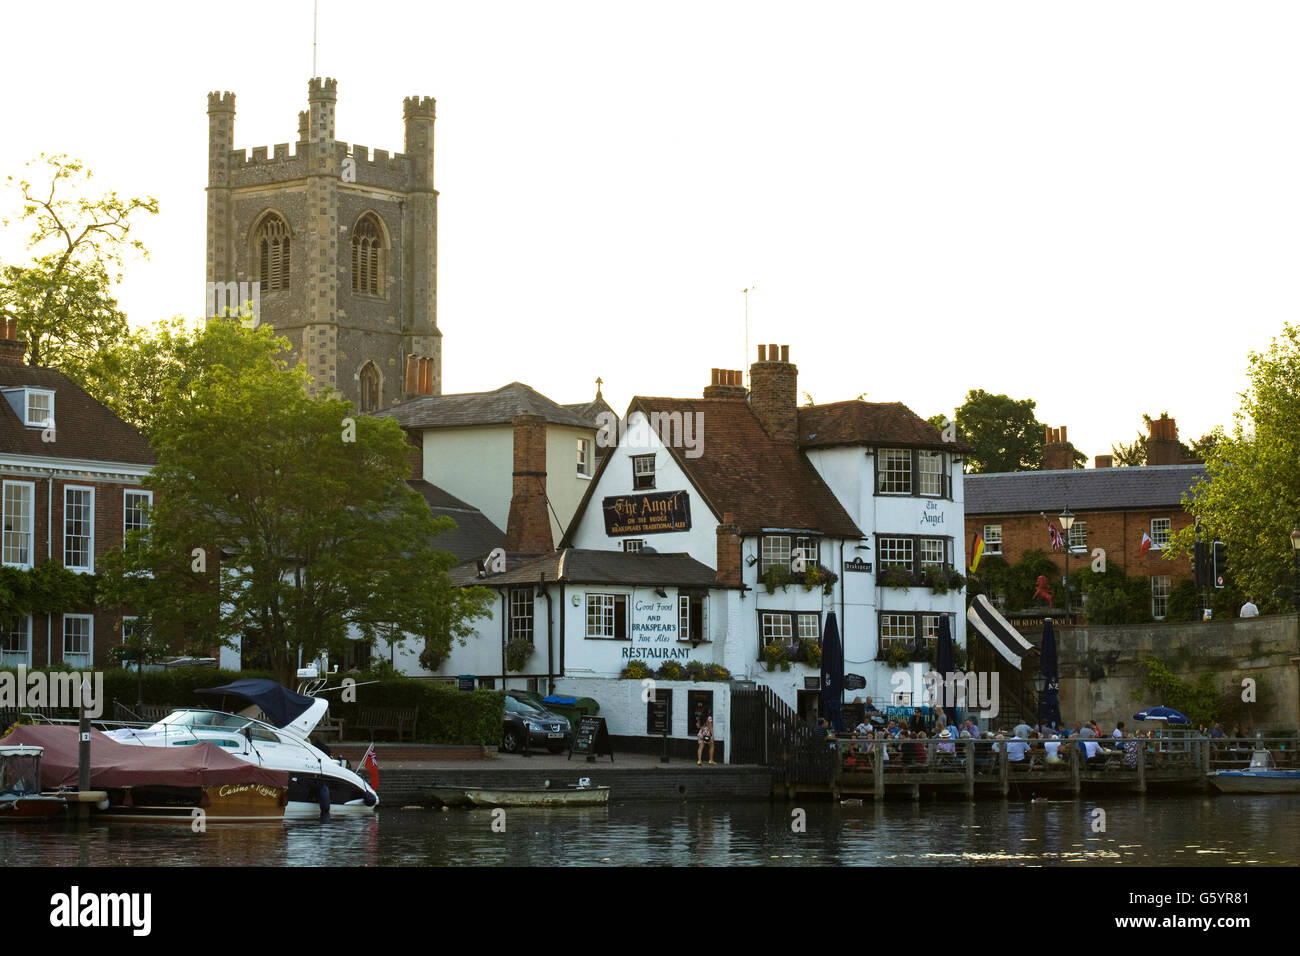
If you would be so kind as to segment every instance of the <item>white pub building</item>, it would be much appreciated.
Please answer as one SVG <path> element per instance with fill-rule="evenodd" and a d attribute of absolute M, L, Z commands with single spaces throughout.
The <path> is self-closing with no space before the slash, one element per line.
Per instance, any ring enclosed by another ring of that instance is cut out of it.
<path fill-rule="evenodd" d="M 726 740 L 729 683 L 716 679 L 724 667 L 732 680 L 762 683 L 806 718 L 820 714 L 820 651 L 828 615 L 835 614 L 843 646 L 847 703 L 871 695 L 877 708 L 921 704 L 922 688 L 911 686 L 916 667 L 898 657 L 924 656 L 946 615 L 956 644 L 964 643 L 964 599 L 958 572 L 965 567 L 961 445 L 944 441 L 938 430 L 901 404 L 854 401 L 798 407 L 797 373 L 785 346 L 759 346 L 747 392 L 740 372 L 718 369 L 701 399 L 634 398 L 621 422 L 608 421 L 598 437 L 606 452 L 557 549 L 510 545 L 503 570 L 463 564 L 453 575 L 454 583 L 484 585 L 500 592 L 494 615 L 479 621 L 469 645 L 455 648 L 438 676 L 475 675 L 480 686 L 520 688 L 597 700 L 612 734 L 630 738 L 648 733 L 642 681 L 619 679 L 625 668 L 638 660 L 657 673 L 656 688 L 673 692 L 670 709 L 674 737 L 695 737 L 697 719 L 712 713 L 720 740 Z M 514 474 L 534 475 L 537 467 L 516 454 Z M 691 671 L 678 681 L 675 666 Z M 520 659 L 521 640 L 532 650 Z"/>

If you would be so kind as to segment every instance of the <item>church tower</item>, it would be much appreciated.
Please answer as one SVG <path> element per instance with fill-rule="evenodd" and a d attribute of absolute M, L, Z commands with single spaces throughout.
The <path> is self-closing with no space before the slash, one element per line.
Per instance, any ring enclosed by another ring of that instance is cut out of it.
<path fill-rule="evenodd" d="M 316 390 L 332 391 L 352 401 L 361 412 L 381 409 L 404 399 L 412 391 L 441 394 L 441 336 L 436 323 L 437 255 L 437 193 L 433 186 L 435 101 L 430 97 L 409 97 L 404 101 L 405 151 L 395 154 L 335 140 L 336 80 L 315 78 L 309 82 L 309 109 L 299 114 L 298 139 L 292 156 L 287 143 L 248 152 L 234 149 L 235 94 L 213 92 L 208 95 L 209 151 L 206 278 L 210 286 L 243 283 L 257 292 L 258 319 L 292 342 L 294 360 L 304 364 Z M 417 365 L 422 371 L 418 378 L 406 372 Z"/>

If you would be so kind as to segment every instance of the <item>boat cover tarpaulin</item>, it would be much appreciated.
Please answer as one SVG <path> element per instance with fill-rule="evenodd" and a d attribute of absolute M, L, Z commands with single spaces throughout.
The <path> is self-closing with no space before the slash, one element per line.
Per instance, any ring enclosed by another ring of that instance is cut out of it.
<path fill-rule="evenodd" d="M 978 595 L 973 601 L 967 612 L 968 620 L 997 651 L 1005 659 L 1017 669 L 1021 669 L 1022 659 L 1034 647 L 1000 615 L 985 595 Z"/>
<path fill-rule="evenodd" d="M 259 784 L 272 787 L 287 787 L 289 774 L 248 763 L 226 752 L 214 743 L 206 742 L 179 747 L 161 748 L 122 744 L 93 729 L 90 733 L 91 789 L 102 790 L 152 786 L 199 787 L 228 784 Z M 78 786 L 79 745 L 77 726 L 19 725 L 5 739 L 5 743 L 44 747 L 40 771 L 42 790 Z"/>
<path fill-rule="evenodd" d="M 201 699 L 210 698 L 215 709 L 233 712 L 244 709 L 250 704 L 258 706 L 276 727 L 284 728 L 304 713 L 315 703 L 315 699 L 298 694 L 269 679 L 241 679 L 220 687 L 195 690 L 195 696 Z M 232 706 L 227 702 L 228 697 L 236 705 Z"/>

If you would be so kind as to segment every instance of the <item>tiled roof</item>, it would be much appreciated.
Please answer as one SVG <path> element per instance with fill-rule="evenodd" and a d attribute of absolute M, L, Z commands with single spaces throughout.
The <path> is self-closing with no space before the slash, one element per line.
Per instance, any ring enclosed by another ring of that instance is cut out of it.
<path fill-rule="evenodd" d="M 873 403 L 862 401 L 847 401 L 821 405 L 803 406 L 798 409 L 799 442 L 802 447 L 814 447 L 849 444 L 860 445 L 887 445 L 933 447 L 959 451 L 968 450 L 964 443 L 944 442 L 938 429 L 901 403 Z"/>
<path fill-rule="evenodd" d="M 804 529 L 838 537 L 861 537 L 860 530 L 798 447 L 770 439 L 747 403 L 731 399 L 679 399 L 639 396 L 632 401 L 627 414 L 639 409 L 646 415 L 680 413 L 684 416 L 699 413 L 703 428 L 693 437 L 699 444 L 700 457 L 687 457 L 682 449 L 669 445 L 669 450 L 719 520 L 727 513 L 733 514 L 742 534 L 755 534 L 766 528 Z M 599 481 L 599 472 L 579 512 L 585 509 Z"/>
<path fill-rule="evenodd" d="M 475 564 L 461 565 L 451 571 L 451 580 L 454 585 L 476 584 L 493 587 L 538 584 L 544 576 L 546 582 L 633 586 L 718 587 L 715 571 L 687 554 L 653 554 L 581 549 L 566 549 L 526 560 L 504 572 L 479 578 Z"/>
<path fill-rule="evenodd" d="M 1072 510 L 1111 510 L 1180 505 L 1182 497 L 1196 481 L 1207 474 L 1204 464 L 1122 467 L 967 475 L 963 479 L 966 515 L 1048 511 L 1068 506 Z"/>
<path fill-rule="evenodd" d="M 437 536 L 432 543 L 435 549 L 449 552 L 460 560 L 467 560 L 482 557 L 495 548 L 504 546 L 505 534 L 490 521 L 480 510 L 427 481 L 411 480 L 407 484 L 423 496 L 434 515 L 451 517 L 456 523 L 456 528 Z"/>
<path fill-rule="evenodd" d="M 598 416 L 603 414 L 612 415 L 617 418 L 612 409 L 605 400 L 598 389 L 596 397 L 591 402 L 568 404 L 562 406 L 594 422 Z"/>
<path fill-rule="evenodd" d="M 420 396 L 372 414 L 377 417 L 393 417 L 403 428 L 436 428 L 510 424 L 514 416 L 526 413 L 540 415 L 552 424 L 594 429 L 598 427 L 595 417 L 586 411 L 594 402 L 575 407 L 559 405 L 525 384 L 514 382 L 494 391 L 443 395 Z"/>
<path fill-rule="evenodd" d="M 155 465 L 156 457 L 142 434 L 92 397 L 60 371 L 48 368 L 3 364 L 0 368 L 0 388 L 29 387 L 54 390 L 54 441 L 44 441 L 42 429 L 26 427 L 8 401 L 0 400 L 0 454 L 16 454 L 55 458 L 76 459 L 145 465 Z"/>

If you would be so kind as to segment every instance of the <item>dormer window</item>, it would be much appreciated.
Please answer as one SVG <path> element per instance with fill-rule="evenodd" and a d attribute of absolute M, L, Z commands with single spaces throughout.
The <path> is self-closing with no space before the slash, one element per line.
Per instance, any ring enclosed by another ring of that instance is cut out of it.
<path fill-rule="evenodd" d="M 54 392 L 50 390 L 33 389 L 29 388 L 26 392 L 26 419 L 25 423 L 28 427 L 41 428 L 52 428 L 54 424 Z"/>

